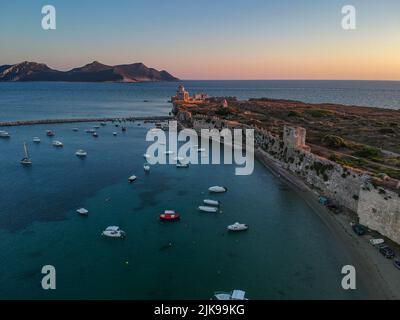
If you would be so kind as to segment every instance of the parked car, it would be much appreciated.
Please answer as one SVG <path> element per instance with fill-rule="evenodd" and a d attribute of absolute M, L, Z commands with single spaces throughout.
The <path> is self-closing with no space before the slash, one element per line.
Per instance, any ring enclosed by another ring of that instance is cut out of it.
<path fill-rule="evenodd" d="M 365 234 L 366 232 L 366 228 L 359 224 L 354 224 L 352 227 L 353 231 L 359 236 L 361 236 Z"/>
<path fill-rule="evenodd" d="M 400 259 L 395 259 L 394 262 L 394 266 L 399 269 L 400 269 Z"/>
<path fill-rule="evenodd" d="M 395 256 L 395 252 L 390 247 L 386 245 L 383 245 L 379 247 L 379 251 L 385 258 L 390 259 L 394 258 Z"/>

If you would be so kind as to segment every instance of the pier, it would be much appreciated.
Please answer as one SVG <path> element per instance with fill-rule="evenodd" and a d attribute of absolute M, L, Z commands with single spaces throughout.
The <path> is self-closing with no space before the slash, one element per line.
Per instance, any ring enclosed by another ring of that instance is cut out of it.
<path fill-rule="evenodd" d="M 89 122 L 104 122 L 127 121 L 147 121 L 151 122 L 172 120 L 174 118 L 171 116 L 145 116 L 141 117 L 114 117 L 92 118 L 81 118 L 59 119 L 32 120 L 18 121 L 10 121 L 0 122 L 0 127 L 21 126 L 27 125 L 50 124 L 72 123 Z"/>

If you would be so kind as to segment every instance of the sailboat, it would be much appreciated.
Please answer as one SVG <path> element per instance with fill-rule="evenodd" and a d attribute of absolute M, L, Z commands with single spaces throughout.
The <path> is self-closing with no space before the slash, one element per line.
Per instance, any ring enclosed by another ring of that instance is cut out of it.
<path fill-rule="evenodd" d="M 29 155 L 26 143 L 24 141 L 24 147 L 25 157 L 20 161 L 22 165 L 28 166 L 32 164 L 32 162 L 30 158 L 29 159 Z"/>

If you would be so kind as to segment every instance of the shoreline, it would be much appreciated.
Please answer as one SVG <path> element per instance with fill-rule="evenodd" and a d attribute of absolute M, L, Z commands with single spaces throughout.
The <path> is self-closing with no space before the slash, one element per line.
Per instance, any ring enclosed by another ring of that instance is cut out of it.
<path fill-rule="evenodd" d="M 363 288 L 367 290 L 368 299 L 373 300 L 400 299 L 400 278 L 398 275 L 398 270 L 394 268 L 390 260 L 385 259 L 368 241 L 367 236 L 357 237 L 351 229 L 349 218 L 342 213 L 337 215 L 334 214 L 318 202 L 318 194 L 299 178 L 294 176 L 267 157 L 266 153 L 260 150 L 256 150 L 255 155 L 256 159 L 269 171 L 275 176 L 279 178 L 283 181 L 304 200 L 309 207 L 316 213 L 335 239 L 343 249 L 348 257 L 352 260 L 353 264 L 356 269 L 356 279 L 363 284 Z"/>
<path fill-rule="evenodd" d="M 53 124 L 71 123 L 90 122 L 99 122 L 122 121 L 162 121 L 171 120 L 174 118 L 171 116 L 149 116 L 135 117 L 112 117 L 90 118 L 81 118 L 59 119 L 50 119 L 32 120 L 10 121 L 6 121 L 0 122 L 0 127 L 22 126 L 27 125 Z"/>

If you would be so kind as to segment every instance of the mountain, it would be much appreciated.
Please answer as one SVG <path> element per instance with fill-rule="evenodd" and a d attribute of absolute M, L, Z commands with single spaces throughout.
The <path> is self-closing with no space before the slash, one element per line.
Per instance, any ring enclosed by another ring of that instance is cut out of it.
<path fill-rule="evenodd" d="M 55 81 L 78 82 L 135 82 L 158 81 L 178 81 L 179 79 L 173 76 L 165 70 L 159 71 L 153 68 L 149 68 L 142 63 L 127 64 L 121 65 L 111 66 L 103 64 L 97 61 L 88 64 L 81 67 L 75 68 L 65 72 L 49 68 L 46 64 L 25 61 L 14 65 L 4 65 L 0 66 L 0 81 Z"/>

